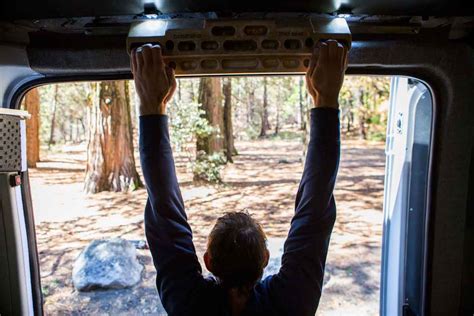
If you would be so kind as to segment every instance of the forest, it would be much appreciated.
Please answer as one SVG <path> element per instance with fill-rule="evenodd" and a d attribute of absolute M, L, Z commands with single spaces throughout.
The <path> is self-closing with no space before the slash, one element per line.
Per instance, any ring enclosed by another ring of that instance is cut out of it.
<path fill-rule="evenodd" d="M 299 138 L 306 143 L 309 109 L 313 104 L 306 91 L 303 76 L 262 76 L 258 77 L 217 77 L 194 79 L 178 79 L 178 87 L 168 107 L 174 151 L 186 155 L 195 181 L 219 182 L 221 166 L 232 162 L 238 151 L 234 144 L 234 140 L 275 139 Z M 87 143 L 87 163 L 83 188 L 88 194 L 104 191 L 124 191 L 133 190 L 143 185 L 137 170 L 135 153 L 138 118 L 136 112 L 137 99 L 132 81 L 104 81 L 100 82 L 79 82 L 55 84 L 38 87 L 28 92 L 23 101 L 23 108 L 33 115 L 27 123 L 28 166 L 34 167 L 41 158 L 41 153 L 65 144 Z M 347 76 L 340 95 L 340 107 L 341 127 L 344 137 L 368 140 L 384 140 L 386 126 L 390 79 L 386 77 L 364 76 Z"/>

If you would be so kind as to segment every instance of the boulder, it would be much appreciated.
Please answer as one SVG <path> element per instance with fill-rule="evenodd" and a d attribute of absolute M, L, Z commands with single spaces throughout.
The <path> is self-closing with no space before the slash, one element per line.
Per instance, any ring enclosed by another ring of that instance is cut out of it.
<path fill-rule="evenodd" d="M 281 265 L 281 257 L 283 253 L 284 247 L 285 238 L 268 238 L 267 243 L 267 247 L 270 253 L 269 263 L 268 264 L 264 271 L 262 278 L 263 279 L 268 276 L 278 273 L 280 269 Z"/>
<path fill-rule="evenodd" d="M 94 240 L 85 248 L 75 261 L 73 268 L 72 277 L 75 288 L 80 291 L 90 291 L 96 289 L 117 289 L 130 287 L 136 284 L 140 281 L 143 267 L 138 261 L 135 245 L 127 240 L 117 238 L 106 240 Z"/>
<path fill-rule="evenodd" d="M 130 242 L 136 247 L 134 248 L 142 250 L 145 249 L 149 249 L 147 242 L 144 240 L 130 240 Z"/>

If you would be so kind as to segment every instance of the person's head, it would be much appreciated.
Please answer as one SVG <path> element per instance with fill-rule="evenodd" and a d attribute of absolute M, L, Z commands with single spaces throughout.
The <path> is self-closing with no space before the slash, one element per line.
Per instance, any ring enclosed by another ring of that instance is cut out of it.
<path fill-rule="evenodd" d="M 246 212 L 233 212 L 220 217 L 217 221 L 208 238 L 207 252 L 204 255 L 204 259 L 207 269 L 217 277 L 219 281 L 225 288 L 230 289 L 235 288 L 245 290 L 252 288 L 260 279 L 267 264 L 269 259 L 269 254 L 266 244 L 266 237 L 260 225 Z"/>

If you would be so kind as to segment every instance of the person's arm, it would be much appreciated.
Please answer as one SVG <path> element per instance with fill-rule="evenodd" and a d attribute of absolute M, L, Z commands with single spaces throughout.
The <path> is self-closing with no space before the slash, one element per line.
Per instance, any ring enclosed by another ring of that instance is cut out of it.
<path fill-rule="evenodd" d="M 157 273 L 156 284 L 164 307 L 170 315 L 181 315 L 190 298 L 197 282 L 202 279 L 201 268 L 195 253 L 191 229 L 188 223 L 183 201 L 178 183 L 168 130 L 168 118 L 165 114 L 166 104 L 173 92 L 175 85 L 174 75 L 171 70 L 165 66 L 161 58 L 161 49 L 156 46 L 146 46 L 132 54 L 132 66 L 137 92 L 140 98 L 139 113 L 139 144 L 141 164 L 148 193 L 148 198 L 145 210 L 145 230 L 147 239 Z"/>
<path fill-rule="evenodd" d="M 324 272 L 330 237 L 336 217 L 336 208 L 333 193 L 338 168 L 340 147 L 338 110 L 330 108 L 313 108 L 311 112 L 311 132 L 303 176 L 297 193 L 295 214 L 292 220 L 289 234 L 284 246 L 284 253 L 282 257 L 282 266 L 278 275 L 279 286 L 285 291 L 293 302 L 288 305 L 295 314 L 297 309 L 299 315 L 314 315 L 321 295 Z"/>
<path fill-rule="evenodd" d="M 338 95 L 340 90 L 346 65 L 345 61 L 346 55 L 345 49 L 335 41 L 329 41 L 320 46 L 319 53 L 314 55 L 307 76 L 307 83 L 309 91 L 314 98 L 315 108 L 311 109 L 310 132 L 310 138 L 304 170 L 296 198 L 296 208 L 288 237 L 285 243 L 281 269 L 277 275 L 270 279 L 270 294 L 286 314 L 303 315 L 314 315 L 321 295 L 324 272 L 330 237 L 336 217 L 336 207 L 333 194 L 337 173 L 340 153 Z"/>

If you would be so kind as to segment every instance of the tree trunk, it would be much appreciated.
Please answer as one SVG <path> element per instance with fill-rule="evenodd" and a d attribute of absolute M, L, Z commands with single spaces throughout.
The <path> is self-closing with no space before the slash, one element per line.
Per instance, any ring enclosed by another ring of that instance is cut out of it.
<path fill-rule="evenodd" d="M 194 81 L 193 79 L 190 83 L 190 98 L 192 101 L 193 102 L 199 102 L 199 100 L 196 100 L 195 86 Z M 200 88 L 201 84 L 201 82 L 199 82 L 199 86 L 198 89 Z"/>
<path fill-rule="evenodd" d="M 360 139 L 366 140 L 367 138 L 367 134 L 366 121 L 365 114 L 362 114 L 359 118 L 359 125 Z"/>
<path fill-rule="evenodd" d="M 62 137 L 63 143 L 67 143 L 68 138 L 68 133 L 66 125 L 66 124 L 63 120 L 59 126 L 59 130 L 60 134 Z M 69 121 L 69 118 L 65 119 L 68 121 Z"/>
<path fill-rule="evenodd" d="M 365 93 L 361 91 L 360 93 L 359 100 L 360 104 L 359 105 L 359 130 L 360 134 L 359 135 L 360 139 L 366 140 L 367 138 L 367 134 L 366 119 L 367 121 L 366 114 L 366 102 Z"/>
<path fill-rule="evenodd" d="M 38 89 L 35 88 L 31 90 L 26 94 L 24 102 L 24 107 L 26 111 L 28 111 L 32 118 L 26 120 L 26 128 L 27 150 L 27 166 L 30 168 L 36 168 L 36 164 L 40 161 L 40 142 L 39 138 L 40 116 L 40 99 Z"/>
<path fill-rule="evenodd" d="M 248 91 L 248 99 L 247 106 L 248 106 L 247 111 L 247 115 L 246 117 L 247 123 L 249 126 L 252 122 L 255 106 L 255 91 L 254 89 L 250 87 Z M 247 80 L 249 79 L 247 78 L 246 78 Z"/>
<path fill-rule="evenodd" d="M 365 116 L 363 116 L 359 118 L 359 123 L 360 139 L 366 140 L 367 138 L 367 132 L 365 122 Z"/>
<path fill-rule="evenodd" d="M 224 136 L 223 138 L 224 127 L 222 102 L 221 87 L 221 79 L 213 77 L 214 78 L 203 78 L 200 80 L 199 101 L 204 111 L 203 115 L 214 130 L 210 135 L 203 136 L 203 135 L 197 137 L 197 154 L 202 151 L 206 154 L 211 154 L 221 152 L 224 150 Z"/>
<path fill-rule="evenodd" d="M 81 125 L 80 119 L 77 119 L 76 122 L 75 126 L 76 128 L 75 130 L 74 143 L 79 143 L 80 135 L 80 123 Z"/>
<path fill-rule="evenodd" d="M 237 154 L 237 151 L 234 145 L 233 127 L 232 120 L 232 78 L 226 78 L 223 85 L 224 103 L 224 112 L 223 121 L 224 119 L 225 151 L 226 157 L 228 162 L 233 162 L 232 156 Z"/>
<path fill-rule="evenodd" d="M 177 80 L 177 88 L 178 100 L 181 101 L 182 99 L 181 83 L 181 80 Z"/>
<path fill-rule="evenodd" d="M 262 108 L 261 119 L 261 129 L 259 137 L 264 137 L 267 135 L 267 131 L 270 129 L 270 125 L 268 115 L 268 103 L 267 82 L 267 78 L 268 77 L 264 76 L 263 81 L 263 89 L 264 87 L 263 98 Z"/>
<path fill-rule="evenodd" d="M 281 97 L 280 90 L 279 88 L 277 94 L 276 111 L 276 118 L 274 135 L 278 135 L 279 134 L 280 126 L 280 103 Z"/>
<path fill-rule="evenodd" d="M 48 144 L 49 147 L 54 144 L 55 144 L 54 136 L 55 136 L 56 113 L 58 100 L 58 90 L 59 86 L 57 83 L 54 88 L 54 94 L 52 106 L 52 116 L 51 121 L 50 136 Z"/>
<path fill-rule="evenodd" d="M 305 115 L 303 99 L 303 76 L 300 76 L 299 83 L 299 122 L 300 128 L 301 130 L 305 130 L 306 125 L 305 123 L 305 119 L 304 115 Z"/>
<path fill-rule="evenodd" d="M 89 133 L 87 153 L 87 165 L 84 190 L 89 193 L 95 193 L 103 191 L 125 191 L 142 186 L 140 179 L 135 166 L 129 97 L 127 81 L 108 81 L 92 84 L 92 92 L 91 103 L 88 109 L 89 123 Z"/>
<path fill-rule="evenodd" d="M 352 126 L 354 117 L 352 109 L 353 107 L 353 101 L 351 100 L 349 100 L 349 107 L 347 117 L 346 133 L 350 133 L 352 129 Z"/>
<path fill-rule="evenodd" d="M 304 163 L 310 138 L 310 109 L 313 103 L 312 97 L 308 94 L 306 94 L 306 104 L 308 104 L 308 108 L 304 110 L 303 116 L 304 120 L 303 141 L 303 147 L 302 160 Z"/>
<path fill-rule="evenodd" d="M 79 142 L 83 141 L 86 135 L 86 126 L 84 122 L 84 119 L 83 118 L 79 118 L 80 125 L 81 129 L 81 132 L 79 134 Z"/>

